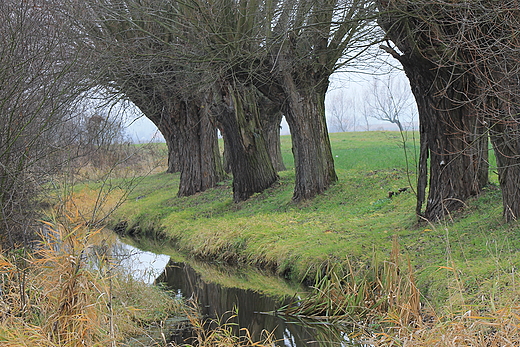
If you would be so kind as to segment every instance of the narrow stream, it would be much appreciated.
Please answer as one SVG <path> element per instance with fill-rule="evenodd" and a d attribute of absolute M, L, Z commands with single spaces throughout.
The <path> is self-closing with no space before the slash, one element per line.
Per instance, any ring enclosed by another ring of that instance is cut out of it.
<path fill-rule="evenodd" d="M 237 325 L 237 334 L 240 328 L 247 328 L 255 341 L 260 340 L 263 331 L 272 332 L 277 346 L 286 347 L 315 347 L 336 346 L 340 347 L 363 346 L 349 340 L 346 333 L 341 329 L 345 327 L 316 322 L 304 322 L 271 313 L 284 304 L 281 300 L 269 296 L 256 291 L 227 287 L 205 280 L 187 263 L 171 261 L 168 256 L 145 252 L 127 244 L 121 243 L 117 248 L 125 262 L 122 266 L 130 267 L 132 272 L 136 277 L 151 283 L 155 281 L 164 283 L 167 289 L 174 291 L 178 296 L 195 299 L 198 303 L 204 317 L 220 319 L 221 323 L 227 321 L 233 312 L 237 313 L 231 320 Z M 180 344 L 185 336 L 178 334 L 175 342 Z"/>

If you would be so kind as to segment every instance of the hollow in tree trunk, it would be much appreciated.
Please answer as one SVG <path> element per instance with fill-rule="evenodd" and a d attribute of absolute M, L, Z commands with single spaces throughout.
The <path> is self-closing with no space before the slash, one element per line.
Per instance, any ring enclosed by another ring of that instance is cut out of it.
<path fill-rule="evenodd" d="M 231 157 L 232 149 L 227 141 L 227 137 L 224 133 L 224 130 L 222 125 L 218 122 L 218 129 L 219 129 L 222 136 L 223 142 L 223 168 L 225 172 L 229 174 L 232 172 L 231 165 Z"/>

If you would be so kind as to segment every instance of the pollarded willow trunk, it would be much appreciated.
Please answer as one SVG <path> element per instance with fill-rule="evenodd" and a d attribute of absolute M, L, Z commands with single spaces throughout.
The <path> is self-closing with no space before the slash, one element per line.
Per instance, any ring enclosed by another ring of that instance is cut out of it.
<path fill-rule="evenodd" d="M 520 216 L 520 131 L 518 123 L 507 124 L 503 122 L 498 122 L 490 128 L 490 135 L 494 150 L 497 162 L 499 181 L 502 194 L 503 208 L 503 215 L 507 221 L 517 220 Z"/>
<path fill-rule="evenodd" d="M 127 83 L 132 87 L 127 87 L 124 91 L 126 95 L 159 130 L 165 139 L 168 151 L 168 164 L 167 173 L 171 173 L 180 172 L 180 160 L 178 143 L 179 141 L 179 134 L 174 122 L 176 107 L 173 96 L 167 96 L 164 92 L 160 92 L 154 88 L 153 81 L 147 81 L 143 78 L 134 77 L 133 84 Z"/>
<path fill-rule="evenodd" d="M 273 166 L 277 171 L 285 171 L 286 169 L 284 164 L 281 150 L 280 129 L 280 124 L 283 116 L 282 112 L 276 103 L 273 102 L 263 95 L 260 95 L 258 104 L 261 116 L 262 127 L 266 138 L 269 154 L 271 158 Z"/>
<path fill-rule="evenodd" d="M 273 167 L 259 118 L 256 96 L 248 87 L 236 85 L 232 86 L 224 85 L 221 89 L 221 98 L 220 103 L 217 107 L 218 119 L 223 128 L 224 141 L 229 150 L 228 157 L 233 175 L 233 187 L 234 201 L 238 202 L 246 200 L 255 193 L 261 192 L 278 180 L 278 176 Z"/>
<path fill-rule="evenodd" d="M 283 158 L 281 150 L 280 127 L 280 123 L 282 118 L 282 114 L 280 111 L 277 118 L 266 124 L 263 127 L 266 138 L 268 149 L 269 155 L 271 159 L 273 166 L 276 171 L 285 171 L 286 167 L 283 161 Z"/>
<path fill-rule="evenodd" d="M 134 89 L 138 92 L 127 95 L 141 110 L 145 116 L 155 124 L 164 136 L 168 147 L 168 172 L 180 172 L 180 179 L 178 196 L 187 196 L 204 191 L 214 186 L 224 178 L 217 140 L 216 129 L 211 122 L 208 111 L 203 99 L 196 101 L 184 101 L 175 96 L 160 90 L 155 90 L 153 86 L 148 86 L 143 83 Z"/>
<path fill-rule="evenodd" d="M 421 150 L 420 149 L 417 205 L 416 212 L 431 221 L 436 221 L 442 218 L 445 214 L 463 207 L 467 198 L 479 194 L 488 180 L 487 145 L 487 134 L 479 119 L 475 116 L 475 112 L 470 103 L 466 102 L 459 91 L 471 92 L 467 89 L 472 88 L 472 81 L 464 77 L 460 77 L 457 82 L 449 82 L 451 71 L 445 71 L 440 68 L 436 68 L 432 63 L 420 57 L 414 56 L 401 56 L 399 58 L 409 79 L 418 107 L 420 124 Z M 421 213 L 424 202 L 427 178 L 426 178 L 428 157 L 430 166 L 429 171 L 429 189 L 425 212 Z"/>
<path fill-rule="evenodd" d="M 218 146 L 216 129 L 211 122 L 206 106 L 192 101 L 184 101 L 180 103 L 180 108 L 175 119 L 175 123 L 178 130 L 178 146 L 180 162 L 180 180 L 178 196 L 189 196 L 216 186 L 217 183 L 222 180 L 225 175 L 223 171 L 220 156 L 218 150 Z"/>
<path fill-rule="evenodd" d="M 168 154 L 168 162 L 167 173 L 173 173 L 180 172 L 180 160 L 178 144 L 179 139 L 177 138 L 178 134 L 174 130 L 172 124 L 168 124 L 162 121 L 158 123 L 154 123 L 163 136 L 165 140 L 167 146 Z"/>
<path fill-rule="evenodd" d="M 219 121 L 218 124 L 218 128 L 220 131 L 223 141 L 223 167 L 224 171 L 228 174 L 232 173 L 231 163 L 232 159 L 231 157 L 232 149 L 227 141 L 227 137 L 225 133 L 224 134 L 224 129 L 222 125 Z"/>
<path fill-rule="evenodd" d="M 167 146 L 168 154 L 167 168 L 166 173 L 176 173 L 181 171 L 181 161 L 179 147 L 179 134 L 176 127 L 173 123 L 173 116 L 166 114 L 166 112 L 162 111 L 159 116 L 149 113 L 151 112 L 145 113 L 144 108 L 141 108 L 146 117 L 151 120 L 158 129 L 163 136 L 165 140 Z"/>
<path fill-rule="evenodd" d="M 440 45 L 432 45 L 432 41 L 452 35 L 457 28 L 436 20 L 441 18 L 428 16 L 436 7 L 431 8 L 419 2 L 396 2 L 384 0 L 377 0 L 381 15 L 378 23 L 403 54 L 400 54 L 388 47 L 381 46 L 402 64 L 409 81 L 418 106 L 420 125 L 420 151 L 416 212 L 428 220 L 437 221 L 447 214 L 464 206 L 467 199 L 480 193 L 488 178 L 487 147 L 487 133 L 477 114 L 475 107 L 471 99 L 475 95 L 477 87 L 472 74 L 459 64 L 449 65 L 444 59 L 447 52 L 442 51 L 447 47 Z M 429 190 L 426 198 L 427 173 L 429 172 Z M 433 40 L 431 35 L 440 35 Z M 426 208 L 421 210 L 426 199 Z"/>
<path fill-rule="evenodd" d="M 327 87 L 327 83 L 321 82 L 314 83 L 312 79 L 303 84 L 297 85 L 292 74 L 285 73 L 283 88 L 287 100 L 284 113 L 290 128 L 295 164 L 296 179 L 293 200 L 298 201 L 312 198 L 323 192 L 333 183 L 337 181 L 337 176 L 334 168 L 334 164 L 326 122 L 325 111 L 325 94 Z M 305 79 L 300 79 L 300 84 Z"/>

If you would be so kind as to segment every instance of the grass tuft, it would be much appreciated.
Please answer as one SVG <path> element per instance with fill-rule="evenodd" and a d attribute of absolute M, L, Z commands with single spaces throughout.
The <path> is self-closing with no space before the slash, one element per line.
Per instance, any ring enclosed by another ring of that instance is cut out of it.
<path fill-rule="evenodd" d="M 250 347 L 271 347 L 276 345 L 273 333 L 265 330 L 261 333 L 261 337 L 260 341 L 254 341 L 248 329 L 244 328 L 239 329 L 235 321 L 238 316 L 238 312 L 229 312 L 228 318 L 224 321 L 218 318 L 203 320 L 197 312 L 197 307 L 193 307 L 187 314 L 193 331 L 193 337 L 191 343 L 181 345 L 185 347 Z M 170 343 L 169 346 L 179 346 L 175 343 Z"/>
<path fill-rule="evenodd" d="M 366 325 L 381 321 L 381 317 L 386 316 L 399 317 L 401 325 L 421 324 L 422 320 L 421 313 L 420 293 L 416 285 L 413 271 L 410 261 L 403 268 L 397 237 L 394 237 L 393 245 L 389 261 L 380 262 L 376 258 L 368 268 L 357 266 L 347 259 L 343 264 L 338 262 L 327 263 L 323 269 L 316 274 L 315 284 L 310 295 L 282 309 L 285 314 L 301 317 L 338 322 L 347 322 L 358 326 L 362 321 Z"/>

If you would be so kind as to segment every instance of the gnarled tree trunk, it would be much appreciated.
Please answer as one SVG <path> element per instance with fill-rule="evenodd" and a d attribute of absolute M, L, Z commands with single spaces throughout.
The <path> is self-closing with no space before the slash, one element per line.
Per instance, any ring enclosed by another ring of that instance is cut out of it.
<path fill-rule="evenodd" d="M 399 54 L 389 47 L 381 46 L 401 63 L 408 78 L 418 106 L 420 126 L 420 155 L 416 213 L 431 221 L 437 221 L 449 212 L 459 209 L 469 197 L 479 194 L 488 180 L 487 146 L 488 140 L 486 131 L 470 99 L 477 91 L 472 75 L 461 68 L 443 66 L 437 51 L 438 47 L 432 49 L 430 31 L 424 29 L 432 23 L 425 23 L 410 15 L 415 13 L 413 8 L 401 7 L 404 3 L 396 3 L 383 0 L 379 0 L 380 9 L 383 14 L 379 22 L 389 38 L 394 42 L 403 54 Z M 426 198 L 427 174 L 429 170 L 429 187 L 427 200 Z M 422 213 L 422 207 L 426 199 L 426 208 Z"/>
<path fill-rule="evenodd" d="M 518 121 L 507 123 L 503 121 L 497 122 L 490 128 L 490 136 L 493 146 L 497 162 L 499 181 L 502 193 L 503 207 L 503 215 L 507 221 L 517 220 L 520 216 L 520 130 Z"/>
<path fill-rule="evenodd" d="M 216 129 L 211 122 L 207 109 L 203 101 L 189 100 L 182 100 L 174 95 L 157 92 L 151 87 L 145 88 L 141 84 L 136 93 L 126 94 L 158 128 L 164 136 L 168 146 L 168 172 L 181 171 L 178 196 L 189 196 L 213 187 L 224 178 L 217 140 Z"/>
<path fill-rule="evenodd" d="M 223 128 L 223 135 L 228 151 L 228 158 L 233 176 L 233 187 L 234 201 L 239 202 L 245 200 L 255 193 L 261 192 L 272 185 L 278 178 L 271 161 L 259 118 L 256 95 L 247 86 L 222 84 L 221 89 L 221 99 L 216 107 L 218 119 Z"/>
<path fill-rule="evenodd" d="M 207 108 L 200 104 L 193 101 L 183 101 L 180 105 L 180 109 L 175 121 L 179 139 L 178 144 L 181 173 L 178 196 L 189 196 L 206 190 L 214 186 L 224 178 L 224 174 L 218 150 L 218 146 L 216 129 L 210 120 Z"/>
<path fill-rule="evenodd" d="M 152 121 L 156 126 L 163 136 L 165 140 L 167 146 L 168 152 L 168 162 L 167 173 L 175 173 L 181 171 L 180 165 L 180 154 L 178 146 L 179 139 L 172 122 L 160 119 L 156 122 Z M 153 119 L 157 119 L 154 116 L 146 118 Z"/>
<path fill-rule="evenodd" d="M 423 215 L 426 219 L 434 221 L 441 219 L 445 214 L 463 207 L 467 198 L 478 195 L 488 180 L 487 145 L 487 135 L 474 110 L 469 103 L 465 102 L 459 92 L 473 87 L 471 81 L 461 77 L 457 83 L 449 82 L 450 73 L 437 68 L 427 61 L 416 57 L 401 57 L 400 60 L 409 79 L 419 110 L 421 146 L 419 164 L 417 213 Z M 429 189 L 425 212 L 421 213 L 422 205 L 424 201 L 426 185 L 426 164 L 428 156 L 430 165 L 429 172 Z"/>
<path fill-rule="evenodd" d="M 325 94 L 328 84 L 328 78 L 322 79 L 304 78 L 302 73 L 297 84 L 293 74 L 288 72 L 292 70 L 287 69 L 284 73 L 284 78 L 282 87 L 286 96 L 284 111 L 285 116 L 290 128 L 294 155 L 296 179 L 293 200 L 298 201 L 312 198 L 326 190 L 329 186 L 337 180 L 326 122 L 325 111 Z"/>
<path fill-rule="evenodd" d="M 286 170 L 281 152 L 280 129 L 280 125 L 283 115 L 278 105 L 261 94 L 259 97 L 259 108 L 261 116 L 262 127 L 267 141 L 268 151 L 272 161 L 273 166 L 277 172 Z"/>

